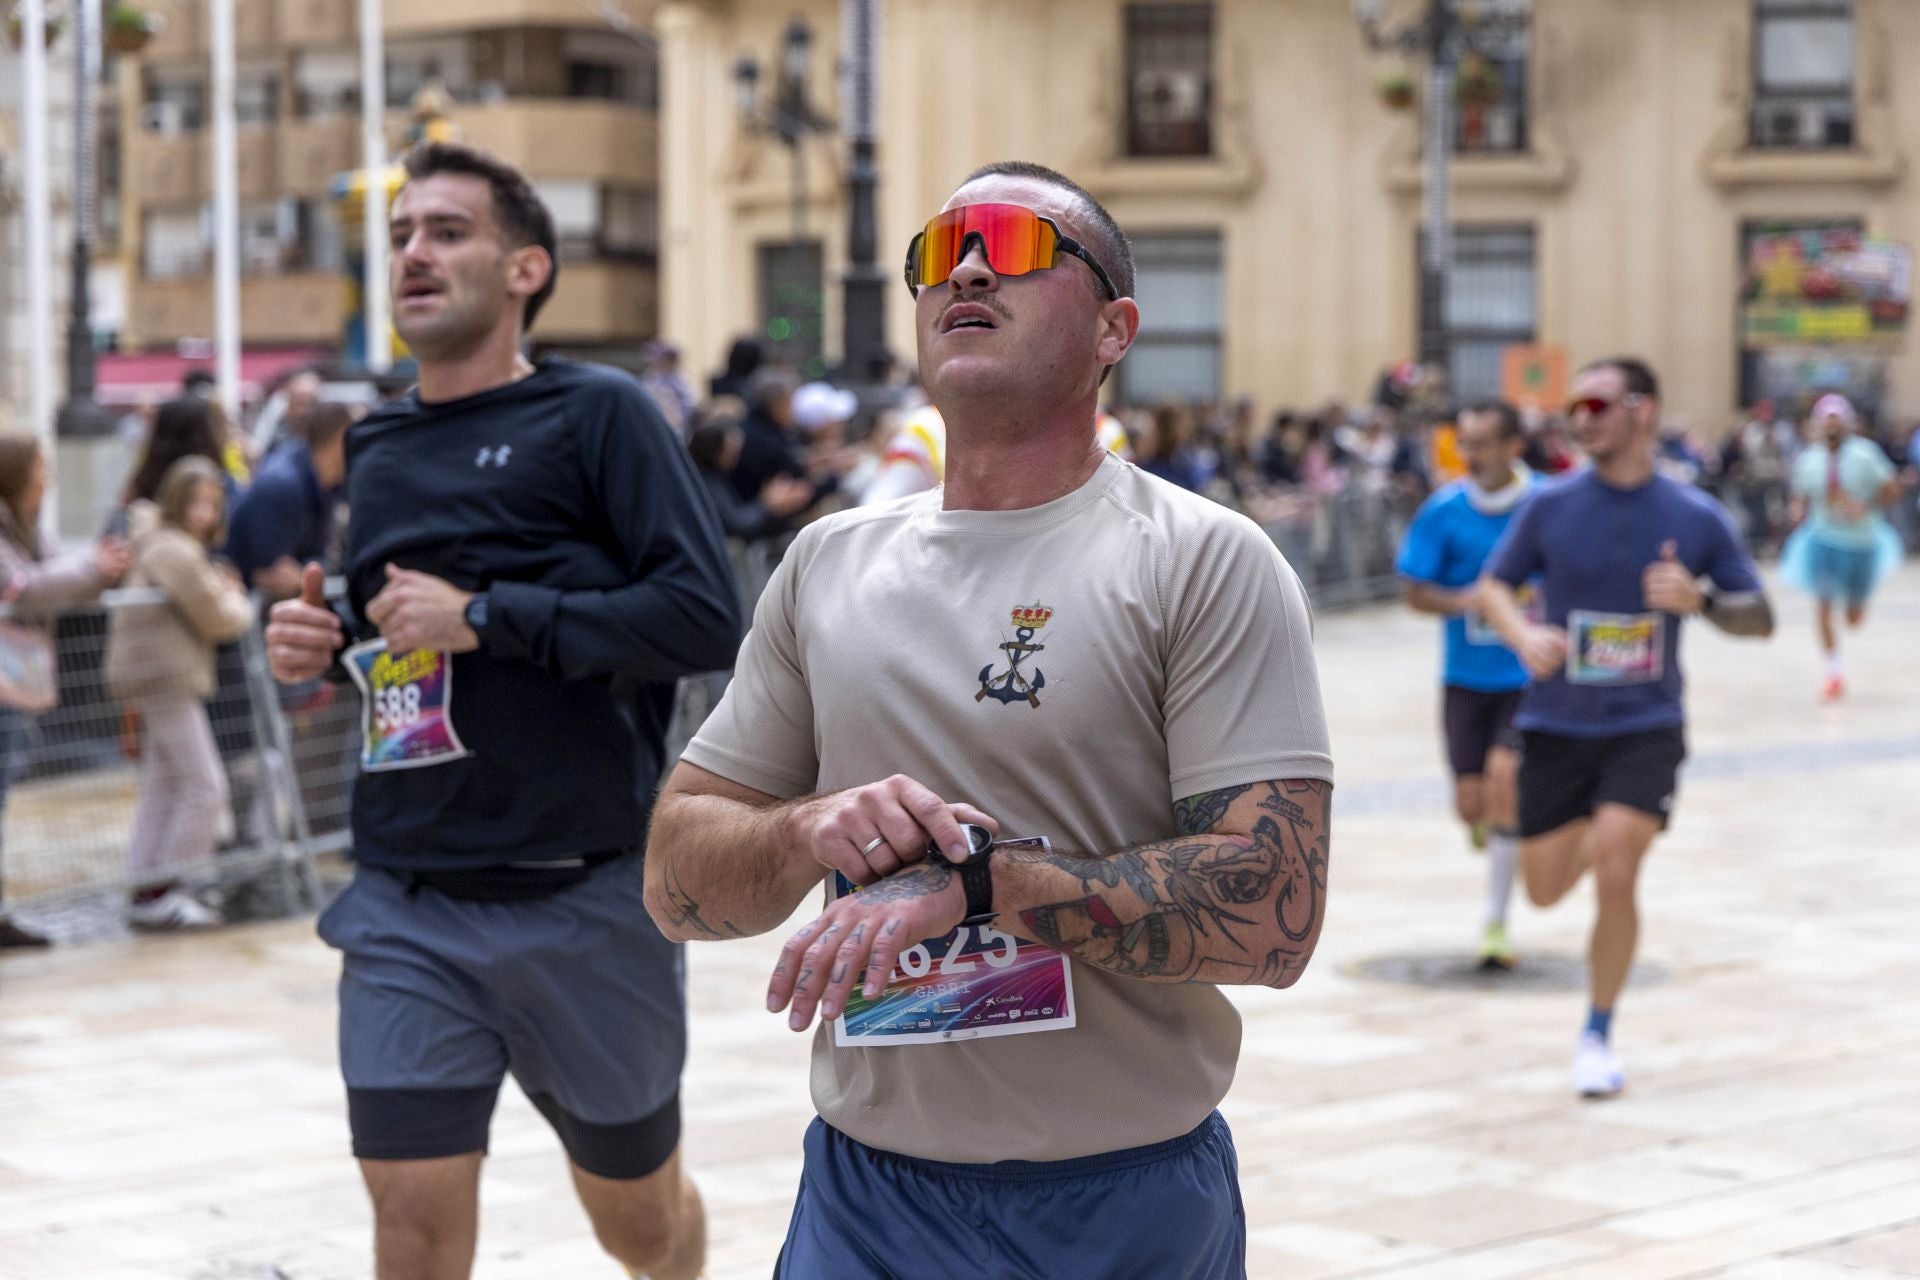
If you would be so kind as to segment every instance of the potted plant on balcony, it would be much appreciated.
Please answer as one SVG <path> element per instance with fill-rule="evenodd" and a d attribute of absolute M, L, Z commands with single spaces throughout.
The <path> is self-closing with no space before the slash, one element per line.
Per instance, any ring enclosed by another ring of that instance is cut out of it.
<path fill-rule="evenodd" d="M 1487 59 L 1478 55 L 1470 55 L 1460 61 L 1456 81 L 1456 100 L 1462 108 L 1484 108 L 1498 104 L 1504 95 L 1504 83 L 1497 67 Z"/>
<path fill-rule="evenodd" d="M 105 15 L 103 40 L 106 51 L 113 54 L 137 54 L 144 48 L 152 37 L 160 31 L 164 23 L 163 17 L 124 0 L 120 0 Z"/>
<path fill-rule="evenodd" d="M 1417 87 L 1411 74 L 1404 69 L 1396 69 L 1385 74 L 1377 81 L 1376 88 L 1383 103 L 1392 110 L 1405 110 L 1411 108 L 1416 99 Z"/>
<path fill-rule="evenodd" d="M 24 40 L 24 19 L 17 4 L 9 8 L 5 21 L 6 37 L 11 48 L 17 51 L 21 48 Z M 50 10 L 45 17 L 45 43 L 51 49 L 64 27 L 64 16 Z"/>
<path fill-rule="evenodd" d="M 1462 59 L 1459 65 L 1454 94 L 1461 110 L 1460 135 L 1462 146 L 1469 150 L 1480 150 L 1485 144 L 1487 110 L 1503 100 L 1505 86 L 1498 68 L 1483 56 L 1473 54 Z"/>

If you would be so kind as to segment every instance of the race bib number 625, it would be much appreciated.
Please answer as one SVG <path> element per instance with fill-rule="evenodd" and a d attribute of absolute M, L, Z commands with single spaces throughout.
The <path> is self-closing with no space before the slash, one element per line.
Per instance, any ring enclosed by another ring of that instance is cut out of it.
<path fill-rule="evenodd" d="M 869 1048 L 906 1044 L 942 1043 L 973 1038 L 1059 1030 L 1075 1026 L 1071 970 L 1065 955 L 986 926 L 961 926 L 940 938 L 927 939 L 903 950 L 885 988 L 878 998 L 869 1002 L 858 985 L 851 991 L 843 1014 L 834 1023 L 835 1045 Z M 849 882 L 835 874 L 830 892 L 835 898 L 859 891 Z"/>

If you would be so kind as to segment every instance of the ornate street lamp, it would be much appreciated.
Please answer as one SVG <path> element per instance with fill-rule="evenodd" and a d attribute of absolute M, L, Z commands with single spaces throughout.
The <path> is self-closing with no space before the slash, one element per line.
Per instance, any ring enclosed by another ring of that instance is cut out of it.
<path fill-rule="evenodd" d="M 849 229 L 848 242 L 849 266 L 843 278 L 843 379 L 859 387 L 871 382 L 884 352 L 884 275 L 877 266 L 877 171 L 875 166 L 878 26 L 877 0 L 843 0 L 845 118 L 840 127 L 851 149 L 848 182 Z M 745 129 L 775 137 L 788 150 L 792 175 L 793 238 L 804 239 L 806 222 L 805 145 L 810 139 L 833 134 L 837 123 L 812 105 L 809 82 L 813 32 L 798 16 L 784 30 L 774 84 L 763 100 L 760 88 L 762 68 L 753 55 L 742 55 L 733 66 L 737 107 Z"/>
<path fill-rule="evenodd" d="M 1386 0 L 1352 0 L 1352 12 L 1370 49 L 1426 61 L 1426 74 L 1423 140 L 1425 172 L 1423 210 L 1424 242 L 1421 265 L 1420 361 L 1445 366 L 1447 358 L 1446 299 L 1453 258 L 1449 184 L 1456 78 L 1462 59 L 1472 56 L 1488 57 L 1529 29 L 1531 3 L 1488 5 L 1468 0 L 1428 0 L 1419 14 L 1397 29 L 1385 26 Z"/>
<path fill-rule="evenodd" d="M 811 138 L 831 134 L 835 123 L 811 105 L 808 67 L 813 32 L 804 21 L 796 16 L 785 28 L 772 91 L 763 102 L 759 90 L 762 68 L 751 54 L 743 54 L 733 65 L 736 99 L 745 129 L 773 137 L 788 150 L 792 176 L 793 235 L 796 241 L 804 237 L 806 221 L 805 143 Z"/>

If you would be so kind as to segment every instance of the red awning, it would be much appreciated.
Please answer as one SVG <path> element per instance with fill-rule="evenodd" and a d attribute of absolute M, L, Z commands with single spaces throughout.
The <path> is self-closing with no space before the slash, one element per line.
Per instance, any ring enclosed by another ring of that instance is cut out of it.
<path fill-rule="evenodd" d="M 180 393 L 184 374 L 197 367 L 216 372 L 213 359 L 162 352 L 138 354 L 104 354 L 97 358 L 97 399 L 100 404 L 129 407 L 156 404 Z M 278 377 L 303 366 L 334 363 L 338 355 L 328 348 L 244 349 L 239 362 L 242 400 L 258 401 Z"/>

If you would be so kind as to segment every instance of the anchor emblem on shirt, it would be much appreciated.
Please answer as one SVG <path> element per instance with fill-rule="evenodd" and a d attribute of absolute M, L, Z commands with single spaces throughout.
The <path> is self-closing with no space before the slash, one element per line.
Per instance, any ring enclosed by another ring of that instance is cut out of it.
<path fill-rule="evenodd" d="M 1044 673 L 1035 667 L 1030 681 L 1021 671 L 1021 664 L 1033 655 L 1044 650 L 1045 645 L 1033 643 L 1034 635 L 1046 625 L 1054 611 L 1037 603 L 1032 606 L 1015 607 L 1011 612 L 1011 620 L 1015 630 L 1015 639 L 1001 644 L 997 647 L 1008 655 L 1010 666 L 1003 672 L 995 675 L 992 662 L 982 668 L 979 675 L 980 687 L 975 696 L 976 702 L 991 698 L 1007 705 L 1023 701 L 1036 708 L 1040 705 L 1038 693 L 1046 684 Z"/>

